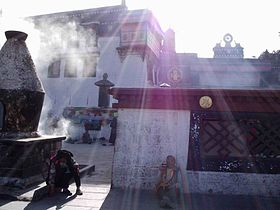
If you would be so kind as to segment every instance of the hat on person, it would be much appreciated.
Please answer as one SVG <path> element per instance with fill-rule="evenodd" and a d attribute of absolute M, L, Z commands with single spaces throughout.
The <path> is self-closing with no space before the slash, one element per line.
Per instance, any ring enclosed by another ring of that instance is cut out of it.
<path fill-rule="evenodd" d="M 57 159 L 59 159 L 64 157 L 65 158 L 73 157 L 73 155 L 70 151 L 64 150 L 58 150 L 56 155 Z"/>

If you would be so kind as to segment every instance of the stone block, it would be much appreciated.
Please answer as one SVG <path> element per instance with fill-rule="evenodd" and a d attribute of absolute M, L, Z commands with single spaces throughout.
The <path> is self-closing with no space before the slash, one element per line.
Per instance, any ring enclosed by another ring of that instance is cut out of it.
<path fill-rule="evenodd" d="M 31 138 L 19 139 L 15 140 L 7 139 L 0 139 L 0 154 L 3 154 L 0 159 L 0 185 L 25 188 L 31 185 L 38 183 L 38 181 L 44 181 L 45 176 L 44 175 L 46 166 L 45 161 L 55 154 L 57 150 L 61 149 L 61 142 L 67 137 L 63 136 L 56 137 L 54 136 L 44 136 L 46 137 Z"/>

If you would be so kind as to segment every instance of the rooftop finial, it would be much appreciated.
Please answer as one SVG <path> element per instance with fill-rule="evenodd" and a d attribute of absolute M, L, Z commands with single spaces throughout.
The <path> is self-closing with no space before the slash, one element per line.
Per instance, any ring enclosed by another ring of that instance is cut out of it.
<path fill-rule="evenodd" d="M 20 31 L 16 31 L 10 30 L 11 31 L 7 31 L 6 30 L 5 35 L 7 39 L 13 38 L 17 38 L 16 39 L 25 41 L 27 38 L 28 34 L 25 33 Z"/>
<path fill-rule="evenodd" d="M 124 6 L 126 6 L 126 2 L 127 1 L 123 0 L 122 1 L 121 5 Z"/>

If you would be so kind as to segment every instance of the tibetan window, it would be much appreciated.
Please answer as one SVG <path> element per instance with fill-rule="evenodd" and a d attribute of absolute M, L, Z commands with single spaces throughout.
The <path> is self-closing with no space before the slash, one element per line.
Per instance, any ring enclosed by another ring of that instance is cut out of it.
<path fill-rule="evenodd" d="M 85 58 L 84 61 L 83 76 L 84 77 L 96 77 L 96 75 L 97 61 L 95 57 L 88 57 L 90 58 Z"/>
<path fill-rule="evenodd" d="M 258 113 L 224 112 L 193 112 L 191 115 L 191 125 L 188 164 L 188 170 L 201 171 L 239 172 L 248 173 L 264 173 L 271 174 L 280 173 L 280 118 L 279 114 Z"/>
<path fill-rule="evenodd" d="M 77 64 L 75 59 L 71 60 L 73 59 L 70 59 L 66 60 L 66 62 L 64 72 L 64 77 L 77 77 Z"/>
<path fill-rule="evenodd" d="M 49 65 L 48 70 L 48 77 L 51 78 L 59 78 L 60 76 L 60 62 L 61 64 L 60 60 L 58 60 L 53 62 Z"/>

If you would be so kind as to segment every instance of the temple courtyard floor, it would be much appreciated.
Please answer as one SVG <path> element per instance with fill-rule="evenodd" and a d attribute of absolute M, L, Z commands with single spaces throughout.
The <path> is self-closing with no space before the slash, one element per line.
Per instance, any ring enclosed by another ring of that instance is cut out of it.
<path fill-rule="evenodd" d="M 72 197 L 62 194 L 56 194 L 50 197 L 45 196 L 38 200 L 34 201 L 31 199 L 18 199 L 0 191 L 0 210 L 56 210 L 60 209 L 65 210 L 149 210 L 160 210 L 159 202 L 154 192 L 152 191 L 125 189 L 111 189 L 111 176 L 114 147 L 105 142 L 96 142 L 92 144 L 73 144 L 63 143 L 63 148 L 71 151 L 74 155 L 74 157 L 80 165 L 95 165 L 95 170 L 82 177 L 82 185 L 83 195 L 79 196 L 74 196 L 75 188 L 75 184 L 71 184 L 70 189 L 73 193 Z M 280 210 L 280 198 L 271 198 L 251 196 L 206 195 L 196 194 L 186 194 L 178 199 L 178 203 L 174 209 L 191 210 Z M 31 189 L 30 192 L 26 192 L 26 197 L 34 195 Z M 45 185 L 43 182 L 41 185 Z"/>

